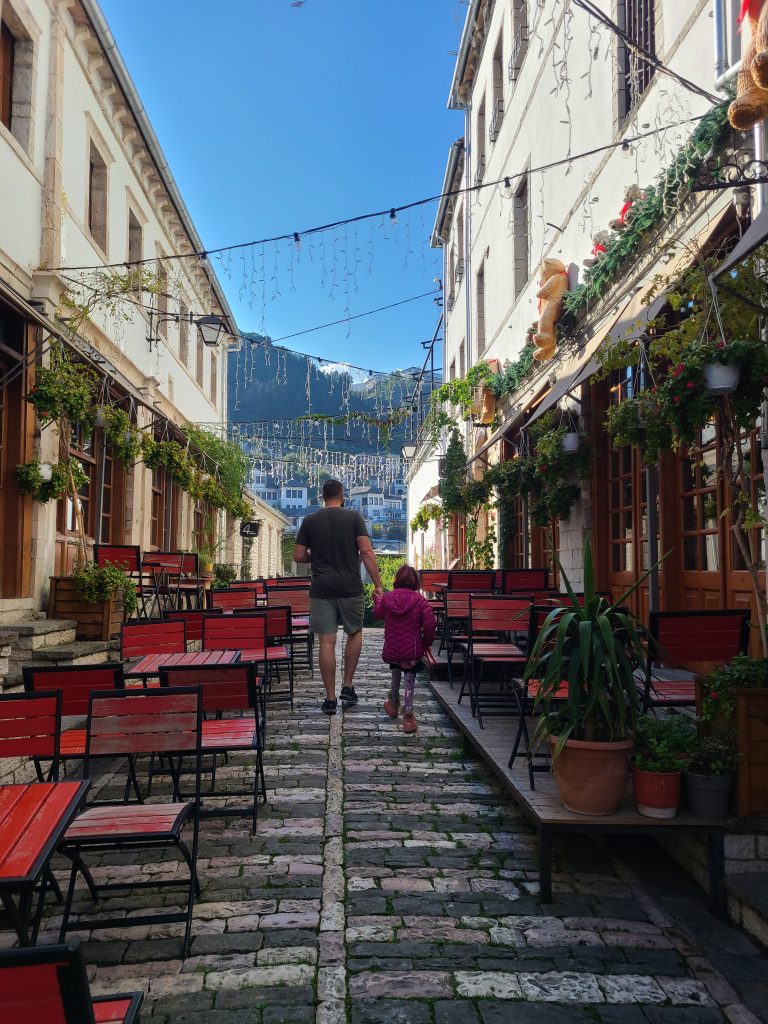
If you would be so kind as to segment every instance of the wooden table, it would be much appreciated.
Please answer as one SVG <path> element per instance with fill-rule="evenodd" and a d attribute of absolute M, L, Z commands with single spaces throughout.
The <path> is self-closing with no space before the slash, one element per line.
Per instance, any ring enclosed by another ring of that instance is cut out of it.
<path fill-rule="evenodd" d="M 539 776 L 535 790 L 530 788 L 526 767 L 508 766 L 511 738 L 508 723 L 493 720 L 482 731 L 466 705 L 456 704 L 456 695 L 445 682 L 432 679 L 429 684 L 431 691 L 465 738 L 503 785 L 536 829 L 539 841 L 539 871 L 540 903 L 545 904 L 553 902 L 551 874 L 552 844 L 556 836 L 583 835 L 637 834 L 668 838 L 685 834 L 706 836 L 708 846 L 709 896 L 710 909 L 715 916 L 724 918 L 726 911 L 724 876 L 724 820 L 695 819 L 690 813 L 683 812 L 670 819 L 656 819 L 643 816 L 635 808 L 630 796 L 626 795 L 617 813 L 603 817 L 578 814 L 565 808 L 558 794 L 553 775 L 546 772 Z"/>
<path fill-rule="evenodd" d="M 0 785 L 0 899 L 10 918 L 22 946 L 34 945 L 41 919 L 48 874 L 48 866 L 62 836 L 76 815 L 90 785 L 90 780 L 45 783 Z M 41 886 L 35 918 L 32 923 L 33 892 L 39 881 Z"/>
<path fill-rule="evenodd" d="M 129 678 L 146 678 L 159 675 L 160 668 L 177 667 L 188 667 L 193 668 L 208 667 L 233 664 L 240 659 L 240 650 L 217 650 L 152 654 L 144 656 L 124 670 L 124 677 Z"/>

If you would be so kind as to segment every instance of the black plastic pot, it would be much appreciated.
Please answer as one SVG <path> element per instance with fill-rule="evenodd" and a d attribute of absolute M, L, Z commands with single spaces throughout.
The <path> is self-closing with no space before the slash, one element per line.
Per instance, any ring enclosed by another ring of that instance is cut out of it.
<path fill-rule="evenodd" d="M 706 775 L 685 771 L 684 776 L 685 788 L 689 809 L 694 817 L 713 820 L 721 820 L 727 816 L 729 800 L 733 777 L 731 773 L 723 775 Z"/>

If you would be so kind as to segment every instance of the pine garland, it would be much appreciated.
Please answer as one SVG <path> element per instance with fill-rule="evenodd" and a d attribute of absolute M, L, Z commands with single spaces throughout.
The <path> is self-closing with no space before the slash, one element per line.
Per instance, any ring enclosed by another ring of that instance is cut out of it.
<path fill-rule="evenodd" d="M 633 206 L 633 217 L 626 229 L 608 244 L 604 257 L 585 273 L 583 283 L 565 295 L 563 303 L 564 314 L 558 326 L 561 331 L 573 327 L 584 313 L 594 305 L 624 271 L 628 263 L 636 257 L 646 241 L 649 232 L 660 225 L 664 219 L 683 207 L 690 194 L 690 188 L 705 158 L 711 152 L 721 145 L 728 129 L 727 102 L 715 107 L 702 118 L 686 144 L 681 148 L 670 166 L 660 174 L 655 185 L 646 189 L 645 197 Z"/>

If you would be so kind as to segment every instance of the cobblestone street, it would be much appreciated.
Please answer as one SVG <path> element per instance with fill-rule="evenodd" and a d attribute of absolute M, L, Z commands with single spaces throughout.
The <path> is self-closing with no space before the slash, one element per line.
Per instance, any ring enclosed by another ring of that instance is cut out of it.
<path fill-rule="evenodd" d="M 764 1020 L 768 964 L 748 938 L 708 916 L 701 893 L 676 898 L 684 923 L 653 899 L 629 867 L 587 842 L 556 848 L 554 904 L 543 908 L 537 901 L 535 836 L 480 763 L 464 755 L 461 740 L 436 705 L 424 680 L 417 682 L 418 734 L 407 738 L 380 710 L 389 674 L 379 657 L 381 634 L 368 630 L 357 682 L 360 707 L 328 719 L 319 714 L 320 681 L 301 678 L 295 712 L 271 707 L 266 763 L 269 802 L 252 837 L 245 819 L 204 821 L 199 861 L 203 895 L 196 906 L 191 957 L 180 960 L 179 926 L 96 931 L 86 944 L 94 992 L 145 989 L 144 1019 L 173 1024 L 276 1024 L 280 1022 L 423 1024 L 566 1024 L 596 1022 L 631 1024 L 744 1024 Z M 111 878 L 132 877 L 138 857 L 127 854 L 109 859 Z M 141 865 L 146 877 L 176 872 L 174 863 Z M 134 912 L 158 903 L 150 889 L 145 897 L 127 896 Z M 55 941 L 58 917 L 50 919 L 40 941 Z M 245 766 L 233 761 L 219 776 L 236 778 Z M 734 987 L 716 970 L 721 951 Z M 706 957 L 694 933 L 699 929 L 710 946 Z"/>

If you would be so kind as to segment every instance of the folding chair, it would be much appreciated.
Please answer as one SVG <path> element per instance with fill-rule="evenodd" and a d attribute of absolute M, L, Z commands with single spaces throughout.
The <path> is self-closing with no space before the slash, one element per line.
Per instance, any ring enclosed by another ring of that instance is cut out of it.
<path fill-rule="evenodd" d="M 454 591 L 493 592 L 496 587 L 496 570 L 451 570 L 448 575 L 448 591 Z"/>
<path fill-rule="evenodd" d="M 245 608 L 255 610 L 258 600 L 258 594 L 256 590 L 241 588 L 233 589 L 211 589 L 206 592 L 207 609 L 220 609 L 228 611 Z"/>
<path fill-rule="evenodd" d="M 229 590 L 244 590 L 255 591 L 257 598 L 257 604 L 264 601 L 266 597 L 266 584 L 264 579 L 260 579 L 232 581 L 229 585 Z"/>
<path fill-rule="evenodd" d="M 272 606 L 258 611 L 266 616 L 266 642 L 267 658 L 266 693 L 270 699 L 289 699 L 293 710 L 294 670 L 293 630 L 291 610 L 288 606 Z M 280 666 L 285 666 L 288 674 L 288 689 L 284 691 L 275 690 L 273 685 L 275 678 L 280 682 Z M 233 616 L 252 615 L 251 610 L 235 609 Z"/>
<path fill-rule="evenodd" d="M 306 662 L 312 676 L 314 675 L 313 657 L 314 637 L 309 624 L 310 601 L 309 582 L 305 585 L 282 585 L 271 587 L 267 580 L 267 592 L 266 599 L 267 607 L 290 607 L 292 620 L 292 640 L 295 647 L 300 645 L 304 648 L 306 655 Z"/>
<path fill-rule="evenodd" d="M 54 690 L 45 692 L 0 694 L 0 759 L 32 757 L 39 781 L 58 781 L 59 770 L 61 710 L 61 690 Z M 61 901 L 61 892 L 53 874 L 47 868 L 41 881 L 37 909 L 32 921 L 31 940 L 33 946 L 36 941 L 41 919 L 47 884 L 51 885 L 57 897 Z M 20 901 L 19 908 L 23 922 L 32 918 L 31 906 L 32 894 L 31 890 Z M 41 760 L 50 761 L 50 767 L 46 778 L 42 771 Z"/>
<path fill-rule="evenodd" d="M 176 611 L 168 611 L 163 614 L 163 620 L 169 622 L 183 622 L 185 626 L 185 636 L 187 645 L 202 643 L 204 617 L 212 615 L 220 615 L 224 612 L 220 607 L 211 609 L 195 609 Z"/>
<path fill-rule="evenodd" d="M 142 563 L 139 545 L 120 545 L 112 544 L 106 545 L 96 544 L 94 548 L 94 560 L 97 565 L 102 566 L 111 564 L 123 569 L 136 585 L 137 597 L 142 616 L 147 617 L 146 603 L 147 595 L 154 592 L 154 587 L 149 585 L 142 570 Z"/>
<path fill-rule="evenodd" d="M 460 644 L 466 642 L 468 626 L 470 593 L 466 592 L 445 590 L 443 597 L 442 631 L 438 654 L 444 649 L 446 649 L 449 685 L 453 688 L 453 680 L 452 659 L 455 652 L 460 649 Z"/>
<path fill-rule="evenodd" d="M 154 551 L 144 554 L 142 561 L 142 573 L 147 575 L 151 580 L 158 614 L 165 610 L 178 607 L 179 585 L 182 573 L 182 568 L 184 557 L 184 553 Z"/>
<path fill-rule="evenodd" d="M 197 686 L 201 687 L 204 713 L 219 716 L 239 711 L 241 717 L 225 717 L 205 718 L 202 723 L 202 755 L 212 755 L 211 784 L 209 793 L 215 796 L 216 760 L 218 755 L 239 752 L 253 753 L 256 759 L 253 790 L 227 790 L 219 794 L 227 798 L 239 796 L 252 796 L 252 807 L 235 808 L 228 804 L 220 809 L 201 809 L 201 816 L 252 815 L 253 832 L 256 828 L 259 795 L 266 803 L 266 788 L 263 766 L 263 747 L 266 718 L 266 711 L 262 681 L 256 674 L 256 665 L 245 663 L 199 668 L 175 667 L 160 670 L 160 686 L 171 688 Z"/>
<path fill-rule="evenodd" d="M 651 612 L 649 624 L 655 662 L 649 656 L 642 701 L 644 710 L 653 707 L 695 707 L 695 679 L 732 660 L 739 653 L 747 653 L 749 641 L 749 611 L 745 609 L 732 610 L 665 612 Z M 672 669 L 665 680 L 665 664 Z"/>
<path fill-rule="evenodd" d="M 190 610 L 190 601 L 194 598 L 196 608 L 200 609 L 203 605 L 202 596 L 203 592 L 200 578 L 199 557 L 198 552 L 174 552 L 181 555 L 180 572 L 177 581 L 177 591 L 176 606 L 180 610 L 183 602 Z"/>
<path fill-rule="evenodd" d="M 535 591 L 546 591 L 548 587 L 548 580 L 549 570 L 545 568 L 532 568 L 530 569 L 514 569 L 498 570 L 496 576 L 496 586 L 502 594 L 510 594 L 520 591 L 530 592 Z"/>
<path fill-rule="evenodd" d="M 140 1009 L 144 996 L 141 991 L 95 997 L 91 995 L 84 958 L 78 940 L 66 944 L 19 948 L 0 951 L 0 1006 L 3 1024 L 133 1024 L 138 1021 Z"/>
<path fill-rule="evenodd" d="M 468 687 L 472 712 L 478 719 L 479 728 L 483 728 L 483 708 L 488 716 L 515 714 L 517 703 L 508 688 L 508 674 L 516 668 L 522 676 L 527 659 L 513 638 L 523 625 L 528 629 L 532 601 L 530 597 L 505 596 L 490 596 L 471 594 L 469 598 L 469 612 L 467 641 L 459 646 L 465 651 L 464 670 L 459 701 Z M 503 673 L 501 679 L 496 681 L 496 693 L 480 694 L 483 668 L 492 666 Z"/>
<path fill-rule="evenodd" d="M 123 661 L 141 657 L 150 654 L 184 653 L 186 649 L 186 637 L 185 620 L 177 621 L 170 621 L 164 618 L 159 620 L 124 624 L 121 630 L 120 641 L 120 656 Z"/>
<path fill-rule="evenodd" d="M 26 666 L 22 668 L 24 692 L 28 694 L 56 691 L 61 694 L 60 717 L 84 719 L 88 713 L 90 693 L 94 690 L 120 690 L 124 688 L 123 666 L 119 663 L 108 663 L 99 665 L 67 666 L 41 668 Z M 84 759 L 86 740 L 86 730 L 79 726 L 61 729 L 60 736 L 59 759 L 66 769 L 66 761 Z M 42 778 L 40 765 L 36 765 L 38 776 Z"/>
<path fill-rule="evenodd" d="M 200 893 L 196 864 L 199 835 L 201 773 L 202 695 L 198 687 L 173 690 L 100 692 L 90 695 L 84 774 L 88 778 L 95 770 L 95 761 L 102 757 L 166 754 L 170 759 L 194 756 L 194 799 L 183 801 L 179 798 L 178 771 L 173 772 L 173 795 L 170 803 L 137 804 L 94 803 L 76 818 L 65 834 L 59 851 L 73 862 L 58 941 L 63 941 L 67 931 L 185 922 L 182 956 L 188 956 L 195 893 Z M 180 887 L 179 880 L 167 879 L 96 885 L 84 858 L 89 854 L 99 857 L 110 852 L 176 849 L 189 867 L 186 906 L 184 911 L 103 918 L 79 918 L 70 924 L 71 913 L 78 872 L 82 875 L 95 902 L 100 893 L 131 889 Z M 191 851 L 182 838 L 183 826 L 192 821 Z"/>
<path fill-rule="evenodd" d="M 293 676 L 289 649 L 284 643 L 270 644 L 268 637 L 268 609 L 252 610 L 252 612 L 229 616 L 213 617 L 204 621 L 203 628 L 203 650 L 240 650 L 240 662 L 250 662 L 263 665 L 263 674 L 267 680 L 267 697 L 271 696 L 271 683 L 272 673 L 282 662 L 289 667 L 289 691 L 287 696 L 293 701 Z"/>

